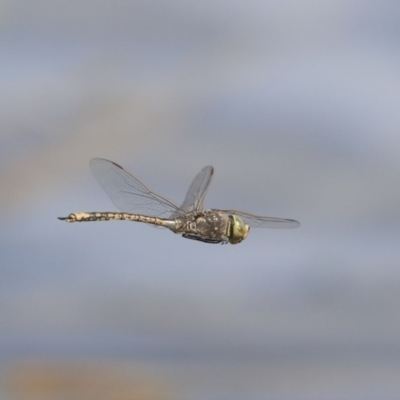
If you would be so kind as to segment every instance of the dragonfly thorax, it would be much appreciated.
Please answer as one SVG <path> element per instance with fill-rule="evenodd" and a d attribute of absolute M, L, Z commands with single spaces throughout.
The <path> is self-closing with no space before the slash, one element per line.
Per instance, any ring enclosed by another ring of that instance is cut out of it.
<path fill-rule="evenodd" d="M 184 237 L 215 243 L 228 243 L 235 244 L 239 243 L 247 237 L 250 228 L 242 219 L 235 215 L 218 210 L 207 210 L 194 213 L 189 213 L 175 219 L 175 225 L 174 232 L 184 234 Z"/>
<path fill-rule="evenodd" d="M 229 242 L 229 233 L 231 225 L 229 216 L 223 212 L 212 210 L 205 210 L 194 213 L 189 213 L 175 219 L 176 224 L 175 233 L 189 234 L 191 239 L 195 235 L 199 240 L 206 239 L 215 242 Z"/>

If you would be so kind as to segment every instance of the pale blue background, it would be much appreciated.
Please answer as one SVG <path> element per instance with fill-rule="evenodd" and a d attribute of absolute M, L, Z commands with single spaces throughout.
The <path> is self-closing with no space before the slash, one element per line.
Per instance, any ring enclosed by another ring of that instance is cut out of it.
<path fill-rule="evenodd" d="M 156 375 L 174 384 L 175 396 L 187 399 L 369 399 L 392 400 L 400 397 L 400 184 L 400 3 L 393 1 L 300 1 L 104 1 L 2 1 L 0 5 L 0 140 L 0 370 L 5 378 L 10 365 L 29 359 L 123 360 L 127 367 L 145 362 Z M 241 209 L 258 214 L 298 219 L 303 225 L 297 230 L 252 230 L 247 240 L 238 246 L 214 246 L 186 240 L 169 232 L 127 222 L 68 225 L 55 218 L 76 211 L 112 211 L 114 207 L 91 174 L 87 162 L 95 156 L 114 160 L 165 196 L 181 202 L 193 176 L 205 165 L 212 164 L 216 172 L 205 206 Z"/>

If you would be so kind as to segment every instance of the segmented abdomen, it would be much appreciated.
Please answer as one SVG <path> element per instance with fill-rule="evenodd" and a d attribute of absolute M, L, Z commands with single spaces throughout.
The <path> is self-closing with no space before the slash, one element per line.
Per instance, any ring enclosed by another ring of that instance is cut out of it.
<path fill-rule="evenodd" d="M 79 213 L 72 213 L 67 217 L 58 219 L 63 220 L 70 223 L 77 222 L 104 221 L 115 220 L 126 220 L 147 223 L 155 225 L 167 227 L 171 229 L 171 225 L 175 223 L 168 220 L 140 215 L 126 213 L 104 212 L 83 212 Z"/>

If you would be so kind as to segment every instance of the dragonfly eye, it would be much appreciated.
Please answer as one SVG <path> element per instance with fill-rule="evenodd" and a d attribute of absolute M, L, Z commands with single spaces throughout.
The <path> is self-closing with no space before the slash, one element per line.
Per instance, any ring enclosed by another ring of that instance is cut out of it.
<path fill-rule="evenodd" d="M 242 219 L 235 215 L 230 215 L 230 224 L 229 237 L 229 241 L 231 244 L 235 244 L 239 243 L 246 238 L 249 232 L 250 228 L 250 226 L 244 223 Z"/>

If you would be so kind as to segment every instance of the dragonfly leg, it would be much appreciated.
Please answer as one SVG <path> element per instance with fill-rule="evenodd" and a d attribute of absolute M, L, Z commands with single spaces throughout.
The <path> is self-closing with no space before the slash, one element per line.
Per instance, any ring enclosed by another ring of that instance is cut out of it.
<path fill-rule="evenodd" d="M 213 239 L 202 237 L 197 235 L 189 234 L 182 234 L 182 237 L 189 239 L 195 240 L 207 243 L 213 244 L 226 243 L 226 241 L 219 239 Z"/>

